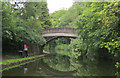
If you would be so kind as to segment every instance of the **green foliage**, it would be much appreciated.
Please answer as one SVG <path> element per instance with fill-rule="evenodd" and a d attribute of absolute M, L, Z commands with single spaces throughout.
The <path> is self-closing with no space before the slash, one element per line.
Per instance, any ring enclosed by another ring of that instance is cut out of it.
<path fill-rule="evenodd" d="M 78 26 L 79 30 L 78 32 L 80 36 L 78 39 L 80 40 L 80 42 L 75 44 L 80 45 L 82 46 L 79 46 L 79 49 L 82 49 L 83 46 L 85 50 L 87 47 L 88 49 L 92 47 L 95 48 L 99 48 L 103 41 L 104 42 L 112 41 L 112 39 L 115 39 L 116 40 L 119 35 L 119 29 L 120 31 L 118 24 L 118 16 L 115 14 L 118 13 L 118 9 L 117 7 L 118 3 L 110 2 L 112 3 L 106 3 L 108 2 L 104 3 L 101 2 L 97 3 L 99 2 L 94 3 L 94 2 L 90 4 L 89 3 L 89 7 L 87 6 L 85 7 L 84 5 L 84 10 L 83 10 L 81 15 L 78 16 L 78 20 L 73 24 L 77 26 Z M 73 43 L 76 42 L 75 40 Z M 82 44 L 82 45 L 80 44 L 81 42 Z M 85 44 L 85 48 L 84 46 Z"/>
<path fill-rule="evenodd" d="M 23 15 L 21 17 L 26 20 L 26 19 L 29 20 L 29 18 L 33 18 L 36 20 L 33 21 L 35 25 L 36 24 L 37 26 L 41 26 L 43 28 L 41 29 L 46 29 L 50 27 L 51 25 L 50 19 L 49 16 L 47 7 L 47 3 L 45 2 L 27 2 L 24 4 L 25 8 L 24 10 L 23 8 Z"/>
<path fill-rule="evenodd" d="M 100 48 L 107 48 L 112 54 L 115 53 L 115 56 L 119 55 L 117 54 L 116 53 L 120 53 L 119 52 L 119 39 L 118 39 L 120 35 L 119 19 L 119 15 L 118 2 L 88 2 L 84 3 L 79 2 L 75 3 L 74 3 L 72 7 L 71 7 L 67 10 L 60 10 L 55 12 L 50 15 L 53 21 L 52 20 L 52 25 L 53 23 L 54 27 L 69 26 L 79 28 L 78 33 L 80 35 L 79 38 L 75 39 L 72 40 L 70 46 L 71 46 L 70 49 L 75 52 L 82 52 L 86 54 L 86 53 L 92 55 L 90 54 L 94 54 L 93 53 L 92 49 L 96 49 L 94 51 Z M 95 54 L 97 57 L 99 53 L 95 53 Z M 107 43 L 109 45 L 109 49 L 107 45 Z M 115 40 L 114 42 L 112 41 L 113 39 Z M 61 45 L 57 46 L 60 47 L 60 46 Z M 58 43 L 60 42 L 59 40 Z M 102 45 L 103 47 L 100 46 Z M 63 46 L 62 44 L 61 46 Z"/>
<path fill-rule="evenodd" d="M 51 14 L 50 15 L 52 23 L 52 27 L 64 27 L 60 24 L 62 23 L 60 22 L 63 15 L 65 15 L 67 12 L 67 10 L 61 10 L 57 11 Z"/>
<path fill-rule="evenodd" d="M 19 26 L 18 28 L 17 23 L 17 22 L 21 19 L 17 18 L 14 17 L 15 13 L 11 11 L 13 10 L 10 8 L 10 4 L 8 1 L 7 3 L 3 3 L 2 6 L 3 10 L 2 17 L 2 26 L 3 30 L 2 33 L 3 31 L 2 35 L 3 33 L 3 38 L 7 38 L 11 40 L 16 39 L 16 40 L 20 40 L 21 39 L 17 38 L 17 34 L 18 32 L 23 30 L 23 27 Z"/>
<path fill-rule="evenodd" d="M 67 10 L 62 10 L 55 12 L 50 15 L 52 18 L 52 25 L 53 23 L 54 27 L 68 26 L 74 27 L 79 29 L 78 32 L 79 37 L 76 39 L 71 39 L 70 45 L 69 46 L 63 45 L 65 44 L 61 45 L 62 44 L 57 45 L 57 48 L 66 48 L 70 47 L 71 51 L 74 51 L 72 52 L 77 54 L 74 56 L 79 56 L 79 54 L 84 57 L 86 56 L 90 58 L 91 60 L 97 58 L 105 56 L 106 58 L 110 58 L 104 55 L 107 53 L 108 54 L 112 54 L 115 56 L 111 58 L 117 61 L 120 61 L 119 58 L 120 60 L 119 54 L 120 56 L 120 19 L 119 21 L 120 15 L 119 2 L 77 2 L 75 3 L 74 3 L 72 7 L 71 7 Z M 58 43 L 61 43 L 59 40 Z M 103 53 L 101 56 L 100 53 Z M 119 67 L 118 63 L 117 66 Z M 108 50 L 103 50 L 106 49 Z M 69 56 L 69 53 L 68 54 Z"/>
<path fill-rule="evenodd" d="M 107 48 L 109 51 L 110 52 L 113 54 L 115 55 L 113 56 L 118 56 L 119 58 L 120 48 L 120 38 L 119 36 L 116 40 L 112 39 L 112 41 L 108 42 L 104 42 L 100 45 L 103 47 Z"/>
<path fill-rule="evenodd" d="M 11 4 L 10 2 L 2 2 L 2 7 L 3 11 L 2 16 L 2 25 L 3 23 L 2 27 L 3 46 L 4 50 L 10 46 L 10 48 L 12 48 L 16 49 L 18 45 L 22 44 L 23 46 L 23 43 L 32 44 L 37 44 L 39 46 L 43 45 L 45 43 L 45 39 L 43 38 L 41 34 L 44 29 L 49 28 L 50 28 L 51 24 L 50 18 L 48 13 L 47 4 L 46 2 L 15 2 L 15 4 Z M 22 5 L 24 6 L 22 7 L 20 7 L 19 4 Z"/>
<path fill-rule="evenodd" d="M 64 51 L 70 50 L 69 45 L 63 44 L 59 45 L 58 44 L 55 48 L 58 50 L 66 50 Z"/>
<path fill-rule="evenodd" d="M 93 2 L 89 4 L 87 3 L 83 4 L 88 6 L 84 6 L 84 10 L 82 11 L 81 15 L 78 16 L 78 20 L 73 23 L 75 24 L 73 25 L 78 26 L 79 29 L 78 34 L 81 36 L 75 40 L 74 39 L 72 43 L 71 41 L 71 46 L 73 46 L 75 45 L 79 47 L 75 47 L 74 50 L 77 49 L 83 50 L 81 51 L 84 52 L 82 55 L 84 55 L 85 52 L 87 56 L 88 56 L 96 54 L 95 55 L 94 57 L 98 57 L 101 55 L 97 55 L 100 53 L 95 53 L 95 51 L 93 51 L 93 50 L 97 49 L 96 50 L 100 48 L 107 48 L 109 52 L 115 56 L 116 57 L 112 59 L 118 60 L 120 59 L 119 57 L 120 51 L 119 46 L 120 48 L 120 37 L 119 39 L 120 34 L 119 19 L 120 13 L 118 7 L 118 2 L 103 2 L 105 3 L 99 2 Z M 94 49 L 92 50 L 90 49 Z M 106 50 L 105 52 L 107 52 Z M 78 41 L 80 42 L 77 42 Z"/>

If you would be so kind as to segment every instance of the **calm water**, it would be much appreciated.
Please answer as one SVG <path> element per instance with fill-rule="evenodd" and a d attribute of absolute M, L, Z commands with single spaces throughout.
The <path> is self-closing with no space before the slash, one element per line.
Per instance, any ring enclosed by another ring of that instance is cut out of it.
<path fill-rule="evenodd" d="M 3 71 L 2 74 L 4 76 L 114 76 L 115 72 L 115 69 L 114 62 L 110 60 L 106 60 L 95 62 L 97 61 L 90 61 L 90 59 L 86 59 L 86 61 L 82 61 L 84 60 L 80 58 L 78 59 L 77 59 L 63 55 L 52 54 L 50 55 L 45 56 L 47 57 L 43 57 L 43 58 L 31 63 L 26 64 L 15 68 Z"/>

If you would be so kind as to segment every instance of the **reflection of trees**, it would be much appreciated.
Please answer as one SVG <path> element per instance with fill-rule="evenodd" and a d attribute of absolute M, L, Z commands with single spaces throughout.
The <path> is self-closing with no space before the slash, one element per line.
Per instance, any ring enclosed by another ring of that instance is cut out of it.
<path fill-rule="evenodd" d="M 63 72 L 61 75 L 63 75 L 63 73 L 67 71 L 67 72 L 70 71 L 74 71 L 71 75 L 73 74 L 75 76 L 114 76 L 115 71 L 114 62 L 113 64 L 111 60 L 92 61 L 91 61 L 87 59 L 85 60 L 87 61 L 81 60 L 83 59 L 79 59 L 73 58 L 71 55 L 71 57 L 60 55 L 50 55 L 43 59 L 43 62 L 46 62 L 44 63 L 53 70 L 55 70 L 54 72 L 56 71 Z M 45 67 L 47 66 L 43 65 L 41 65 Z M 69 74 L 68 72 L 67 74 Z"/>
<path fill-rule="evenodd" d="M 48 64 L 51 68 L 61 71 L 70 71 L 70 64 L 69 57 L 65 56 L 56 55 L 53 55 L 49 56 L 49 57 L 44 59 L 44 62 Z"/>
<path fill-rule="evenodd" d="M 112 61 L 99 61 L 98 63 L 89 61 L 87 59 L 87 63 L 81 62 L 79 63 L 82 64 L 78 66 L 78 68 L 77 72 L 72 75 L 76 76 L 114 76 L 115 70 L 114 64 L 112 63 L 110 62 Z"/>
<path fill-rule="evenodd" d="M 68 72 L 64 71 L 61 71 L 54 69 L 48 65 L 48 64 L 43 61 L 43 60 L 42 58 L 39 62 L 36 72 L 38 72 L 36 73 L 42 76 L 72 76 L 72 74 L 76 71 L 66 71 Z"/>
<path fill-rule="evenodd" d="M 44 59 L 45 64 L 46 63 L 52 68 L 59 71 L 77 71 L 72 74 L 75 76 L 114 76 L 115 70 L 114 63 L 112 63 L 112 61 L 107 60 L 103 61 L 105 60 L 97 61 L 91 61 L 87 59 L 85 60 L 87 61 L 81 60 L 83 59 L 79 59 L 73 58 L 71 55 L 71 57 L 56 55 L 52 55 Z"/>
<path fill-rule="evenodd" d="M 26 64 L 28 65 L 23 65 L 23 67 L 19 68 L 17 68 L 10 70 L 7 72 L 3 72 L 3 75 L 8 75 L 13 76 L 11 75 L 17 76 L 21 75 L 22 76 L 73 76 L 71 75 L 78 76 L 114 76 L 115 72 L 114 62 L 113 64 L 111 60 L 97 61 L 96 63 L 94 60 L 94 62 L 87 59 L 85 60 L 88 62 L 84 62 L 82 59 L 78 59 L 71 57 L 56 55 L 50 55 L 48 56 L 43 58 L 43 59 L 36 61 L 32 63 Z M 28 68 L 28 71 L 25 75 L 23 72 L 23 68 Z"/>
<path fill-rule="evenodd" d="M 78 59 L 74 58 L 71 56 L 72 57 L 57 55 L 52 55 L 48 56 L 49 57 L 43 59 L 44 62 L 53 69 L 57 71 L 64 71 L 62 72 L 71 71 L 76 71 L 71 74 L 71 75 L 73 74 L 75 76 L 114 76 L 115 71 L 114 62 L 113 64 L 111 60 L 92 61 L 91 61 L 87 59 L 86 60 L 86 61 L 81 60 L 83 59 Z"/>
<path fill-rule="evenodd" d="M 53 55 L 49 56 L 50 57 L 44 59 L 44 60 L 51 68 L 61 71 L 72 71 L 76 70 L 73 75 L 76 76 L 114 76 L 115 70 L 114 63 L 112 63 L 112 61 L 107 60 L 95 61 L 91 61 L 87 59 L 86 60 L 86 61 L 81 60 L 83 59 L 78 59 L 71 57 L 56 55 Z"/>
<path fill-rule="evenodd" d="M 82 66 L 79 62 L 79 60 L 75 58 L 70 57 L 70 70 L 76 70 L 80 67 Z"/>

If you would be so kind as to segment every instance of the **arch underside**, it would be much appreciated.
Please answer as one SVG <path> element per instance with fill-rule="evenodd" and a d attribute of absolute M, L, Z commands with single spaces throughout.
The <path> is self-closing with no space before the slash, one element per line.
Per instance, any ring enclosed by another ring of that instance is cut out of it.
<path fill-rule="evenodd" d="M 52 36 L 54 37 L 50 37 L 46 38 L 46 43 L 48 43 L 53 40 L 60 38 L 64 38 L 62 37 L 67 38 L 74 38 L 74 39 L 78 37 L 66 36 Z"/>
<path fill-rule="evenodd" d="M 59 36 L 70 37 L 79 37 L 74 33 L 49 33 L 41 35 L 44 37 L 50 37 L 57 36 L 55 37 Z"/>
<path fill-rule="evenodd" d="M 74 36 L 50 36 L 48 37 L 44 37 L 46 40 L 46 44 L 43 45 L 43 47 L 47 44 L 53 40 L 60 38 L 73 38 L 74 39 L 78 37 Z"/>

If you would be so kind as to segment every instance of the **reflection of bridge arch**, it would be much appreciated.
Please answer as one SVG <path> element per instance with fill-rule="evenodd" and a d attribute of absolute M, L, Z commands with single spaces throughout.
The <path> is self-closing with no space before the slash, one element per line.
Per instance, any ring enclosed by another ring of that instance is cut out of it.
<path fill-rule="evenodd" d="M 43 69 L 45 73 L 46 71 L 46 74 L 54 76 L 62 76 L 60 75 L 65 76 L 73 76 L 71 75 L 77 71 L 72 71 L 64 72 L 57 70 L 56 70 L 52 68 L 46 63 L 41 59 L 40 63 L 39 61 L 40 65 L 39 63 L 40 67 L 42 67 L 42 71 Z M 37 68 L 38 70 L 37 69 L 38 73 L 40 72 L 39 68 Z M 38 65 L 38 67 L 39 67 L 39 66 Z"/>
<path fill-rule="evenodd" d="M 77 32 L 78 29 L 69 27 L 61 27 L 59 28 L 53 28 L 47 29 L 43 31 L 42 35 L 46 40 L 46 44 L 55 39 L 62 37 L 73 38 L 77 38 L 78 37 Z M 43 48 L 45 45 L 44 43 Z"/>

